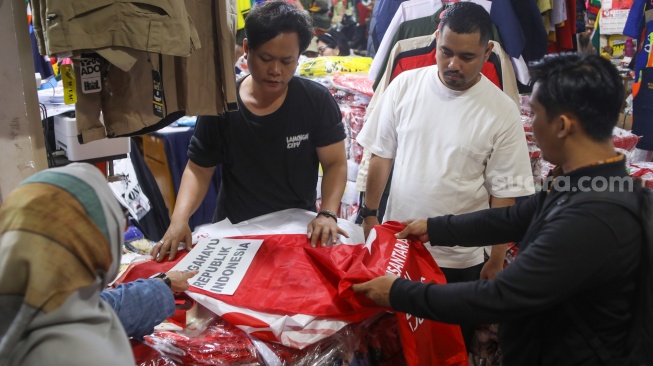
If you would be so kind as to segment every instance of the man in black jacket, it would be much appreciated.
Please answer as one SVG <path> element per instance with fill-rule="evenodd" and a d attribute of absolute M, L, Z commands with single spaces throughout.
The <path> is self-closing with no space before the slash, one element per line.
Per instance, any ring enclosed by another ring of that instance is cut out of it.
<path fill-rule="evenodd" d="M 376 302 L 413 315 L 447 323 L 500 323 L 500 342 L 504 356 L 504 365 L 600 365 L 598 357 L 583 335 L 580 324 L 585 324 L 601 343 L 601 348 L 617 360 L 622 357 L 634 305 L 635 280 L 640 263 L 644 234 L 640 219 L 637 215 L 639 204 L 633 182 L 626 171 L 624 155 L 615 152 L 611 137 L 623 100 L 623 87 L 617 71 L 608 61 L 594 55 L 559 54 L 547 56 L 530 67 L 534 85 L 531 103 L 534 114 L 533 131 L 545 159 L 558 167 L 550 173 L 548 188 L 515 206 L 481 211 L 459 216 L 451 215 L 407 222 L 407 228 L 396 235 L 399 239 L 413 234 L 436 245 L 480 246 L 513 241 L 519 241 L 519 254 L 514 262 L 494 279 L 444 285 L 423 283 L 387 276 L 353 286 L 354 291 L 363 292 Z M 613 199 L 621 200 L 625 205 L 595 200 L 579 200 L 593 191 L 603 191 Z"/>

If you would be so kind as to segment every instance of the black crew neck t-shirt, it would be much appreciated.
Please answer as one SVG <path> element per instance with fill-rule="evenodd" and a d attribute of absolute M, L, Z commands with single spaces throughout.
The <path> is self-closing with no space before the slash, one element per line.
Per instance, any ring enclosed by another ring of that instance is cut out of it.
<path fill-rule="evenodd" d="M 341 113 L 335 99 L 325 87 L 310 80 L 294 77 L 289 83 L 286 97 L 282 105 L 273 113 L 263 116 L 254 115 L 246 108 L 238 94 L 239 110 L 225 113 L 219 116 L 199 116 L 188 150 L 189 159 L 197 165 L 204 167 L 222 166 L 222 179 L 214 222 L 229 218 L 233 224 L 268 213 L 291 208 L 297 208 L 315 211 L 315 205 L 319 163 L 316 148 L 330 145 L 344 140 L 345 136 Z"/>

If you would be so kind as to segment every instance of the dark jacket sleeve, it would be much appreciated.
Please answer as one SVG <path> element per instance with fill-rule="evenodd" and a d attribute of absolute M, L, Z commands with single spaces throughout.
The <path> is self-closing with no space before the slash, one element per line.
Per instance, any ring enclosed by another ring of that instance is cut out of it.
<path fill-rule="evenodd" d="M 516 242 L 521 240 L 534 216 L 539 202 L 542 198 L 539 193 L 510 207 L 488 209 L 461 215 L 448 215 L 427 219 L 427 225 L 428 233 L 431 245 L 448 246 L 466 246 L 471 247 Z"/>
<path fill-rule="evenodd" d="M 492 280 L 457 283 L 444 285 L 426 284 L 399 279 L 393 283 L 390 292 L 390 303 L 395 310 L 446 323 L 495 323 L 538 312 L 567 300 L 573 295 L 607 282 L 616 275 L 635 270 L 637 248 L 631 244 L 637 242 L 637 236 L 641 237 L 641 231 L 635 230 L 624 221 L 613 224 L 602 219 L 615 215 L 628 218 L 630 214 L 619 208 L 612 208 L 608 211 L 605 207 L 588 205 L 584 208 L 572 207 L 560 213 L 542 228 L 536 238 L 518 255 L 516 260 Z M 480 235 L 460 235 L 466 239 L 479 239 Z"/>

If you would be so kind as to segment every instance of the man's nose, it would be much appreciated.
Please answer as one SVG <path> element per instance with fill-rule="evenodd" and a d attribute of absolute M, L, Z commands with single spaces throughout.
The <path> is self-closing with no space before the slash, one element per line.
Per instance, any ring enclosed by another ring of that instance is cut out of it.
<path fill-rule="evenodd" d="M 449 62 L 448 68 L 454 70 L 459 70 L 460 68 L 460 60 L 456 57 L 452 57 Z"/>
<path fill-rule="evenodd" d="M 279 61 L 274 61 L 271 66 L 269 70 L 269 73 L 272 75 L 276 75 L 280 74 L 281 66 Z"/>

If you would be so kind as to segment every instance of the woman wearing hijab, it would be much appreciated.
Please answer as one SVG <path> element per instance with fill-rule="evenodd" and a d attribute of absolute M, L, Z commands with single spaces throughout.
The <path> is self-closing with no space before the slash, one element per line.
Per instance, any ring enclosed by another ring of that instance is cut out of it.
<path fill-rule="evenodd" d="M 0 365 L 134 365 L 134 360 L 127 336 L 117 316 L 110 306 L 100 300 L 100 293 L 118 273 L 125 220 L 121 209 L 102 174 L 93 166 L 86 164 L 72 164 L 65 167 L 46 170 L 36 174 L 26 180 L 7 197 L 0 211 L 0 306 L 2 313 L 0 320 Z"/>

